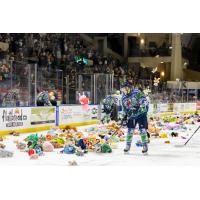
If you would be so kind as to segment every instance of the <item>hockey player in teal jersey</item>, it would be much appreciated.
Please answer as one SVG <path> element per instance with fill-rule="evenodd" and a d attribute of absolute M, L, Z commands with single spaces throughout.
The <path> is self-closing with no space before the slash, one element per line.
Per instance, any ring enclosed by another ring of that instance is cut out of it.
<path fill-rule="evenodd" d="M 126 139 L 126 146 L 124 150 L 124 152 L 129 152 L 131 145 L 133 136 L 134 128 L 135 130 L 137 124 L 139 125 L 139 129 L 143 148 L 142 153 L 147 153 L 148 151 L 148 145 L 147 126 L 147 122 L 148 102 L 146 98 L 144 93 L 140 90 L 136 88 L 135 88 L 127 82 L 126 82 L 121 85 L 122 99 L 122 107 L 124 116 L 127 120 L 127 125 L 128 131 Z"/>
<path fill-rule="evenodd" d="M 51 104 L 49 95 L 48 91 L 43 91 L 39 93 L 37 97 L 37 106 L 50 106 L 53 104 Z"/>

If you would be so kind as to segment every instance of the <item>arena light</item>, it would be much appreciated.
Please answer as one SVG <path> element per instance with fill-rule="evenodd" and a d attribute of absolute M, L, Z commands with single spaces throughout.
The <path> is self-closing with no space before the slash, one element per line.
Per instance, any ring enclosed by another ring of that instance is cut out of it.
<path fill-rule="evenodd" d="M 142 44 L 144 44 L 145 41 L 143 40 L 145 39 L 141 39 L 140 42 Z"/>
<path fill-rule="evenodd" d="M 165 72 L 163 70 L 161 73 L 162 78 L 163 77 L 165 76 Z"/>

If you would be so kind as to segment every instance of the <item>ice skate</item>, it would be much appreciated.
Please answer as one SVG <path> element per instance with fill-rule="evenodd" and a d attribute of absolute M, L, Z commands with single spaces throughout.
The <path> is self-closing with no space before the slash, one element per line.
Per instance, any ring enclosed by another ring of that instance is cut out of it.
<path fill-rule="evenodd" d="M 143 155 L 148 155 L 148 145 L 146 144 L 143 145 L 143 150 L 142 151 Z"/>
<path fill-rule="evenodd" d="M 130 149 L 130 145 L 126 145 L 125 150 L 124 148 L 124 153 L 127 154 L 129 153 Z"/>

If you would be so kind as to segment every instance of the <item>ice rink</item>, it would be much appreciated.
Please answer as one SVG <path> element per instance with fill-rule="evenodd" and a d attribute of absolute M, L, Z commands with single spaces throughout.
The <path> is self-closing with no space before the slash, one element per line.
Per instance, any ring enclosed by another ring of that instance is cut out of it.
<path fill-rule="evenodd" d="M 136 147 L 135 143 L 139 138 L 139 136 L 135 135 L 131 150 L 129 154 L 124 154 L 123 149 L 125 146 L 125 142 L 117 143 L 117 148 L 113 149 L 112 153 L 108 154 L 89 152 L 82 157 L 79 157 L 74 154 L 73 155 L 65 154 L 61 154 L 58 152 L 62 149 L 55 149 L 54 152 L 44 153 L 44 156 L 40 156 L 38 160 L 30 160 L 28 153 L 21 152 L 16 148 L 15 139 L 20 141 L 28 135 L 24 134 L 19 136 L 7 136 L 7 140 L 3 142 L 6 146 L 6 150 L 10 150 L 14 152 L 14 156 L 11 158 L 0 158 L 0 166 L 11 165 L 24 165 L 22 166 L 31 165 L 36 165 L 43 166 L 41 165 L 60 166 L 68 166 L 68 161 L 75 160 L 79 166 L 138 166 L 136 165 L 151 166 L 170 165 L 174 166 L 178 165 L 182 166 L 187 165 L 200 165 L 200 128 L 191 140 L 185 147 L 176 147 L 177 144 L 185 144 L 186 139 L 179 138 L 175 138 L 169 137 L 170 144 L 164 144 L 165 139 L 159 138 L 152 138 L 149 147 L 149 152 L 146 156 L 141 153 L 141 147 Z M 179 133 L 188 138 L 195 131 L 199 124 L 194 125 L 190 125 L 190 130 L 184 133 Z M 80 130 L 84 130 L 86 126 L 77 128 Z M 40 133 L 46 134 L 45 131 Z"/>

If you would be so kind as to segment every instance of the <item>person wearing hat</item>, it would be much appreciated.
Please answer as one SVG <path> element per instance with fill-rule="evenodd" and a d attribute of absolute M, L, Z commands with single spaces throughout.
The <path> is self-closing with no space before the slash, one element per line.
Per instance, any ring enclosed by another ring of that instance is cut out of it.
<path fill-rule="evenodd" d="M 148 144 L 149 140 L 147 134 L 147 118 L 148 106 L 148 102 L 144 93 L 139 89 L 133 87 L 129 82 L 126 82 L 121 85 L 122 99 L 122 106 L 124 118 L 127 119 L 127 124 L 128 132 L 126 138 L 126 146 L 124 150 L 124 152 L 129 152 L 131 146 L 133 135 L 134 130 L 136 127 L 138 123 L 139 126 L 140 134 L 143 148 L 142 153 L 147 153 L 148 151 Z"/>

